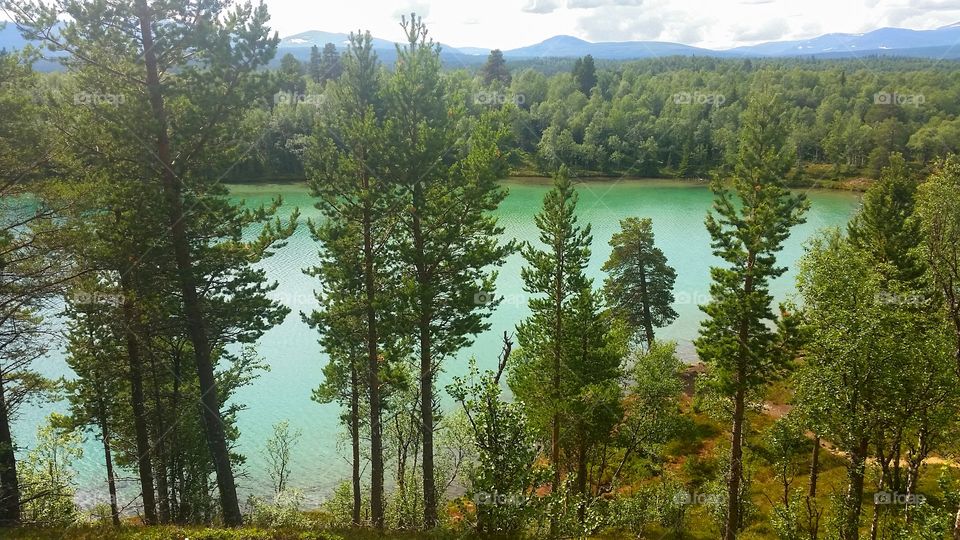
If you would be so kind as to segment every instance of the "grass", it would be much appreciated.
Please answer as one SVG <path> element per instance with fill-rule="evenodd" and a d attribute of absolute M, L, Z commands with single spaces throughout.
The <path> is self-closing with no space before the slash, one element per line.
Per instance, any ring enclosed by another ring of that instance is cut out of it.
<path fill-rule="evenodd" d="M 380 534 L 370 530 L 335 530 L 325 531 L 278 529 L 264 529 L 249 527 L 226 529 L 195 527 L 157 526 L 148 527 L 136 526 L 127 526 L 119 528 L 100 526 L 78 526 L 65 529 L 53 529 L 21 528 L 3 532 L 2 538 L 10 540 L 342 540 L 364 540 L 368 539 L 389 540 L 404 540 L 423 539 L 442 540 L 456 538 L 451 533 L 429 534 L 418 532 L 391 532 Z"/>

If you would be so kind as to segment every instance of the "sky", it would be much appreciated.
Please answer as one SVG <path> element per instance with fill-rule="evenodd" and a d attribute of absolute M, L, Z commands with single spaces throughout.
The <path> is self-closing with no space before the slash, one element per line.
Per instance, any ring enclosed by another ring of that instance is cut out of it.
<path fill-rule="evenodd" d="M 272 15 L 272 27 L 284 37 L 308 30 L 335 32 L 369 30 L 378 38 L 401 40 L 400 15 L 414 11 L 424 18 L 434 39 L 451 46 L 511 49 L 536 43 L 556 35 L 570 35 L 591 41 L 657 40 L 720 49 L 769 41 L 810 38 L 830 32 L 860 33 L 887 26 L 917 29 L 931 29 L 960 22 L 960 0 L 452 0 L 264 0 Z"/>

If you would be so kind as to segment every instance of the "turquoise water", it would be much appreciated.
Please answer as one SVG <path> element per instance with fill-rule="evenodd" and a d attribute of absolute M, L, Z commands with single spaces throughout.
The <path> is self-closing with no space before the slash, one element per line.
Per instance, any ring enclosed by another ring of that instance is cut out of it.
<path fill-rule="evenodd" d="M 272 368 L 250 386 L 241 390 L 234 399 L 248 407 L 238 415 L 242 435 L 238 448 L 249 459 L 239 483 L 244 492 L 266 493 L 271 489 L 264 473 L 262 450 L 275 422 L 286 420 L 304 433 L 294 453 L 293 486 L 304 490 L 311 502 L 319 500 L 349 476 L 349 447 L 339 423 L 339 409 L 335 404 L 319 405 L 310 400 L 311 391 L 319 384 L 325 359 L 314 332 L 301 322 L 300 312 L 309 312 L 316 306 L 312 293 L 316 282 L 301 271 L 317 262 L 316 248 L 305 226 L 301 226 L 283 249 L 264 263 L 270 278 L 280 283 L 273 296 L 293 309 L 285 321 L 263 337 L 257 350 Z M 703 220 L 711 205 L 711 195 L 704 185 L 654 180 L 619 180 L 578 184 L 580 222 L 592 224 L 594 243 L 589 272 L 598 287 L 603 279 L 600 268 L 610 252 L 607 242 L 619 228 L 619 220 L 631 216 L 652 217 L 657 242 L 677 271 L 676 291 L 678 319 L 657 336 L 677 341 L 684 360 L 696 360 L 691 340 L 695 338 L 702 314 L 696 306 L 706 301 L 709 288 L 709 266 L 714 262 Z M 465 369 L 467 359 L 476 355 L 482 368 L 495 365 L 503 330 L 512 331 L 515 324 L 529 313 L 519 275 L 523 259 L 514 254 L 500 270 L 496 293 L 505 297 L 490 320 L 491 329 L 446 366 L 438 381 L 441 388 Z M 850 193 L 818 190 L 807 192 L 812 203 L 806 224 L 796 227 L 779 260 L 790 268 L 803 252 L 803 243 L 821 228 L 844 225 L 859 204 L 859 197 Z M 529 241 L 538 238 L 532 215 L 538 212 L 549 182 L 506 181 L 510 194 L 498 212 L 506 237 Z M 231 186 L 232 195 L 252 205 L 265 203 L 279 194 L 285 198 L 281 213 L 300 208 L 303 219 L 319 217 L 303 184 Z M 86 443 L 86 455 L 78 467 L 82 493 L 105 492 L 100 452 L 95 440 Z M 30 446 L 38 420 L 55 406 L 27 410 L 15 427 L 21 446 Z M 771 287 L 778 300 L 791 297 L 796 270 L 791 269 Z M 46 360 L 42 371 L 54 375 L 64 374 L 63 360 L 55 355 Z"/>

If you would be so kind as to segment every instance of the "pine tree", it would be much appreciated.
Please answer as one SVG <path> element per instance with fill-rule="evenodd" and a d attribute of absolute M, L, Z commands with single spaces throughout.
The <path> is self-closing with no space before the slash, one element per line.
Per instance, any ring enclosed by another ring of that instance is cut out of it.
<path fill-rule="evenodd" d="M 920 243 L 919 220 L 911 219 L 914 209 L 914 198 L 918 183 L 912 179 L 904 158 L 899 154 L 893 154 L 889 159 L 890 165 L 884 168 L 880 177 L 868 190 L 864 196 L 861 209 L 848 226 L 848 234 L 852 244 L 870 253 L 877 263 L 889 265 L 894 274 L 889 277 L 905 283 L 915 281 L 923 273 L 923 266 L 916 259 L 915 249 Z"/>
<path fill-rule="evenodd" d="M 341 56 L 336 47 L 333 43 L 326 43 L 323 49 L 320 64 L 320 75 L 319 82 L 324 83 L 331 80 L 336 80 L 340 78 L 344 70 Z"/>
<path fill-rule="evenodd" d="M 706 226 L 711 236 L 713 252 L 727 265 L 711 267 L 711 301 L 700 308 L 708 315 L 701 325 L 700 336 L 695 342 L 699 356 L 710 368 L 716 390 L 731 401 L 732 421 L 729 477 L 727 481 L 727 514 L 724 526 L 724 540 L 733 540 L 742 526 L 741 520 L 744 429 L 747 401 L 752 393 L 781 373 L 790 354 L 781 344 L 791 341 L 772 330 L 768 323 L 782 322 L 771 310 L 770 280 L 783 274 L 786 269 L 776 265 L 776 253 L 780 251 L 793 226 L 802 222 L 808 204 L 802 195 L 792 195 L 782 184 L 792 159 L 785 150 L 786 128 L 781 107 L 776 96 L 760 91 L 751 97 L 743 116 L 737 161 L 730 188 L 716 180 L 711 186 L 714 196 L 714 211 L 707 215 Z"/>
<path fill-rule="evenodd" d="M 490 53 L 486 62 L 480 71 L 484 86 L 490 86 L 494 81 L 498 82 L 504 86 L 509 86 L 512 79 L 511 73 L 507 67 L 502 51 L 498 49 L 494 49 Z"/>
<path fill-rule="evenodd" d="M 437 487 L 435 478 L 434 433 L 437 419 L 434 383 L 443 362 L 471 343 L 474 336 L 489 328 L 485 321 L 496 303 L 484 301 L 483 293 L 492 291 L 496 275 L 492 269 L 501 265 L 514 246 L 498 242 L 502 229 L 492 214 L 507 194 L 498 184 L 507 171 L 500 145 L 504 133 L 486 116 L 467 128 L 464 106 L 441 75 L 439 48 L 428 36 L 422 19 L 413 14 L 402 22 L 408 41 L 398 48 L 397 70 L 390 83 L 389 116 L 393 128 L 386 175 L 400 186 L 405 201 L 396 257 L 408 277 L 404 292 L 409 306 L 404 315 L 415 332 L 415 368 L 419 378 L 424 502 L 424 526 L 429 530 L 437 525 Z"/>
<path fill-rule="evenodd" d="M 200 10 L 188 2 L 153 4 L 140 0 L 104 12 L 96 5 L 67 0 L 48 3 L 27 1 L 9 5 L 18 23 L 55 50 L 69 53 L 62 59 L 83 90 L 103 92 L 109 99 L 91 103 L 105 125 L 98 143 L 110 151 L 100 154 L 95 166 L 106 176 L 139 178 L 163 195 L 153 202 L 165 217 L 167 231 L 163 236 L 173 256 L 181 319 L 190 341 L 202 405 L 200 412 L 217 483 L 224 522 L 233 527 L 242 521 L 231 460 L 224 409 L 225 393 L 219 386 L 214 363 L 229 356 L 220 343 L 234 325 L 220 319 L 243 315 L 246 329 L 227 339 L 244 340 L 277 323 L 277 306 L 264 298 L 269 289 L 262 272 L 251 267 L 293 229 L 266 221 L 262 235 L 248 244 L 240 241 L 241 228 L 253 222 L 265 223 L 270 211 L 245 211 L 228 202 L 219 182 L 243 146 L 242 111 L 268 92 L 268 78 L 261 70 L 273 56 L 279 39 L 269 36 L 267 8 L 241 5 L 229 10 L 223 4 Z M 88 141 L 70 140 L 74 153 L 85 155 Z M 63 12 L 70 12 L 70 21 L 57 23 Z M 135 267 L 138 254 L 129 253 L 129 259 Z M 240 294 L 237 298 L 216 295 Z M 114 30 L 102 32 L 104 25 Z"/>
<path fill-rule="evenodd" d="M 673 290 L 676 274 L 661 250 L 655 246 L 652 222 L 649 218 L 630 218 L 620 221 L 621 231 L 614 234 L 610 241 L 613 250 L 603 269 L 610 276 L 606 279 L 604 290 L 607 303 L 620 318 L 640 337 L 640 331 L 649 351 L 654 341 L 654 327 L 664 327 L 673 322 L 678 316 L 671 306 L 674 300 Z"/>
<path fill-rule="evenodd" d="M 90 294 L 79 291 L 96 290 L 95 285 L 89 282 L 85 285 L 80 284 L 68 300 L 68 330 L 67 363 L 78 377 L 65 383 L 66 391 L 71 408 L 71 423 L 78 427 L 91 430 L 102 443 L 112 522 L 117 527 L 121 525 L 114 466 L 116 449 L 114 443 L 123 414 L 120 404 L 115 401 L 115 397 L 127 394 L 125 373 L 119 368 L 123 365 L 124 347 L 114 331 L 111 319 L 116 314 L 109 295 Z"/>
<path fill-rule="evenodd" d="M 0 527 L 15 525 L 21 520 L 21 486 L 17 476 L 16 442 L 11 429 L 11 422 L 24 404 L 48 391 L 51 385 L 33 368 L 34 361 L 46 354 L 49 344 L 42 314 L 51 299 L 61 291 L 61 286 L 73 273 L 71 266 L 61 258 L 62 241 L 56 231 L 56 207 L 36 203 L 26 194 L 45 195 L 55 162 L 45 110 L 35 98 L 41 93 L 38 81 L 30 66 L 31 58 L 0 51 L 0 114 L 4 119 L 0 134 Z"/>
<path fill-rule="evenodd" d="M 581 92 L 586 95 L 589 96 L 593 88 L 597 83 L 596 69 L 594 60 L 592 56 L 588 54 L 585 57 L 576 59 L 573 71 L 573 76 Z"/>
<path fill-rule="evenodd" d="M 521 362 L 515 373 L 511 374 L 510 385 L 516 395 L 535 408 L 532 419 L 550 433 L 550 454 L 553 471 L 553 491 L 559 493 L 561 478 L 561 434 L 567 394 L 564 382 L 570 361 L 569 336 L 575 323 L 572 308 L 575 299 L 592 285 L 585 275 L 592 239 L 589 225 L 580 227 L 575 214 L 578 197 L 564 167 L 555 175 L 554 186 L 545 196 L 542 211 L 534 218 L 540 233 L 539 239 L 546 249 L 539 249 L 528 242 L 521 250 L 527 264 L 521 271 L 525 291 L 533 295 L 528 302 L 532 315 L 518 326 L 518 341 L 521 353 Z M 554 519 L 551 527 L 555 535 L 557 525 Z"/>
<path fill-rule="evenodd" d="M 321 81 L 323 72 L 321 62 L 321 55 L 319 47 L 316 45 L 312 45 L 307 70 L 307 74 L 314 83 L 320 83 Z"/>
<path fill-rule="evenodd" d="M 614 320 L 610 311 L 601 309 L 601 295 L 586 287 L 574 298 L 571 307 L 572 323 L 566 339 L 569 353 L 564 368 L 564 383 L 567 415 L 571 424 L 568 448 L 569 455 L 576 455 L 576 490 L 583 500 L 578 509 L 578 520 L 583 523 L 588 498 L 593 495 L 588 484 L 589 455 L 596 445 L 608 440 L 612 429 L 622 418 L 620 383 L 621 377 L 621 363 L 626 354 L 627 334 Z"/>
<path fill-rule="evenodd" d="M 321 278 L 325 289 L 318 295 L 322 308 L 311 315 L 309 321 L 323 331 L 322 343 L 331 357 L 331 363 L 325 371 L 327 379 L 318 397 L 324 400 L 332 396 L 334 384 L 350 403 L 349 424 L 354 446 L 353 481 L 354 519 L 359 520 L 360 497 L 359 486 L 359 391 L 365 387 L 368 397 L 371 473 L 371 518 L 375 527 L 384 527 L 383 391 L 396 355 L 391 318 L 398 308 L 392 276 L 398 275 L 395 260 L 387 250 L 399 197 L 396 186 L 388 182 L 382 174 L 382 148 L 386 140 L 380 66 L 372 47 L 372 37 L 367 33 L 363 35 L 353 34 L 345 56 L 343 77 L 332 91 L 331 113 L 320 125 L 307 154 L 307 168 L 310 187 L 326 220 L 323 224 L 311 224 L 311 233 L 321 245 L 321 264 L 307 273 Z M 365 374 L 365 384 L 358 379 Z"/>
<path fill-rule="evenodd" d="M 277 72 L 278 85 L 281 92 L 298 96 L 304 93 L 306 88 L 306 82 L 304 78 L 305 72 L 303 65 L 290 53 L 286 53 L 281 59 L 280 66 Z"/>

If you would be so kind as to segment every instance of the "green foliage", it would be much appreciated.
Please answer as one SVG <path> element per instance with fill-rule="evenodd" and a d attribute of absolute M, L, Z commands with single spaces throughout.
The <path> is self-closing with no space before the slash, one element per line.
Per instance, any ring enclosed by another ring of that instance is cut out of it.
<path fill-rule="evenodd" d="M 776 420 L 766 433 L 764 438 L 762 447 L 758 449 L 759 457 L 768 463 L 771 467 L 777 480 L 782 486 L 782 494 L 781 503 L 786 506 L 790 504 L 790 488 L 794 478 L 801 474 L 804 466 L 809 466 L 804 460 L 808 453 L 810 445 L 803 428 L 802 424 L 791 415 L 787 415 Z"/>
<path fill-rule="evenodd" d="M 597 77 L 595 63 L 593 57 L 589 54 L 584 57 L 576 60 L 573 70 L 573 75 L 582 93 L 589 96 L 591 91 L 597 84 Z"/>
<path fill-rule="evenodd" d="M 288 489 L 277 494 L 271 503 L 252 495 L 247 502 L 249 508 L 247 518 L 250 525 L 270 529 L 304 529 L 314 526 L 314 522 L 304 514 L 303 501 L 304 497 L 302 492 L 296 489 Z"/>
<path fill-rule="evenodd" d="M 709 214 L 706 221 L 714 252 L 728 266 L 711 268 L 711 301 L 701 308 L 707 315 L 696 343 L 700 358 L 714 369 L 712 373 L 722 394 L 729 395 L 735 391 L 758 388 L 782 373 L 786 362 L 792 359 L 791 336 L 778 334 L 768 324 L 782 321 L 784 330 L 789 329 L 790 316 L 784 311 L 779 318 L 771 310 L 772 296 L 769 291 L 769 281 L 783 274 L 787 268 L 776 266 L 776 257 L 793 226 L 802 223 L 808 204 L 804 196 L 791 194 L 784 186 L 783 181 L 790 159 L 783 143 L 786 136 L 782 109 L 777 96 L 759 92 L 752 99 L 745 114 L 738 157 L 730 189 L 718 181 L 710 185 L 715 194 L 714 213 Z"/>
<path fill-rule="evenodd" d="M 296 429 L 291 431 L 289 421 L 285 420 L 273 425 L 273 436 L 267 440 L 264 452 L 268 465 L 268 473 L 273 483 L 275 493 L 278 497 L 285 493 L 288 487 L 289 477 L 291 473 L 292 451 L 302 435 L 302 430 Z"/>
<path fill-rule="evenodd" d="M 65 419 L 55 415 L 48 418 L 47 423 L 38 428 L 36 445 L 28 452 L 26 457 L 19 466 L 18 474 L 21 486 L 22 518 L 24 522 L 45 527 L 61 527 L 73 524 L 78 520 L 79 514 L 73 499 L 77 488 L 73 464 L 83 457 L 82 440 L 80 433 L 64 431 Z"/>
<path fill-rule="evenodd" d="M 353 526 L 353 498 L 352 487 L 348 481 L 337 485 L 332 492 L 320 505 L 317 512 L 319 515 L 317 522 L 324 527 L 335 528 L 347 528 Z M 363 515 L 367 515 L 369 511 L 369 500 L 368 498 L 363 501 Z"/>
<path fill-rule="evenodd" d="M 615 431 L 616 439 L 627 453 L 654 454 L 666 443 L 679 435 L 684 426 L 680 403 L 683 387 L 681 376 L 684 364 L 677 358 L 675 342 L 655 342 L 649 351 L 633 351 L 632 363 L 626 374 L 630 384 L 623 399 L 623 417 Z"/>
<path fill-rule="evenodd" d="M 893 279 L 903 282 L 911 282 L 919 278 L 924 268 L 916 259 L 915 251 L 920 242 L 919 221 L 911 218 L 914 210 L 914 196 L 918 184 L 912 179 L 904 159 L 899 153 L 890 156 L 890 164 L 884 168 L 879 180 L 871 186 L 864 196 L 861 209 L 848 226 L 848 236 L 854 245 L 869 252 L 878 264 L 887 265 Z"/>
<path fill-rule="evenodd" d="M 504 59 L 502 51 L 498 49 L 494 49 L 490 53 L 486 62 L 480 71 L 480 74 L 484 85 L 489 86 L 495 82 L 507 87 L 511 84 L 512 77 Z"/>
<path fill-rule="evenodd" d="M 532 422 L 545 433 L 553 415 L 564 409 L 564 396 L 571 395 L 561 386 L 563 375 L 571 359 L 572 353 L 567 336 L 573 325 L 572 318 L 574 300 L 591 286 L 584 273 L 590 253 L 589 246 L 592 240 L 589 224 L 584 227 L 578 226 L 575 211 L 578 198 L 564 168 L 556 176 L 554 187 L 544 198 L 543 210 L 534 218 L 540 233 L 540 242 L 546 249 L 539 249 L 529 242 L 521 250 L 527 265 L 521 271 L 526 291 L 532 295 L 528 302 L 533 315 L 518 326 L 519 358 L 516 368 L 510 372 L 510 386 L 521 401 L 525 402 Z M 578 385 L 582 383 L 568 378 L 567 383 Z"/>
<path fill-rule="evenodd" d="M 298 96 L 304 93 L 306 89 L 305 70 L 302 64 L 291 54 L 287 53 L 281 59 L 280 67 L 276 74 L 278 87 L 281 92 Z"/>
<path fill-rule="evenodd" d="M 610 276 L 604 282 L 605 299 L 615 315 L 625 321 L 637 340 L 646 342 L 648 348 L 652 346 L 654 339 L 654 328 L 661 328 L 673 322 L 679 316 L 672 307 L 674 301 L 673 288 L 677 272 L 669 265 L 663 252 L 655 246 L 652 222 L 649 218 L 628 218 L 620 222 L 621 230 L 609 240 L 613 249 L 602 269 Z"/>
<path fill-rule="evenodd" d="M 453 382 L 447 389 L 451 396 L 461 404 L 471 427 L 472 442 L 476 453 L 476 462 L 468 469 L 469 488 L 467 494 L 474 502 L 476 518 L 475 530 L 482 535 L 504 535 L 508 537 L 519 534 L 542 510 L 535 492 L 545 480 L 546 471 L 535 464 L 539 449 L 528 423 L 522 403 L 505 402 L 501 396 L 500 378 L 510 354 L 509 347 L 501 358 L 500 369 L 497 373 L 489 371 L 480 374 L 475 361 L 471 359 L 468 377 L 455 377 Z"/>

